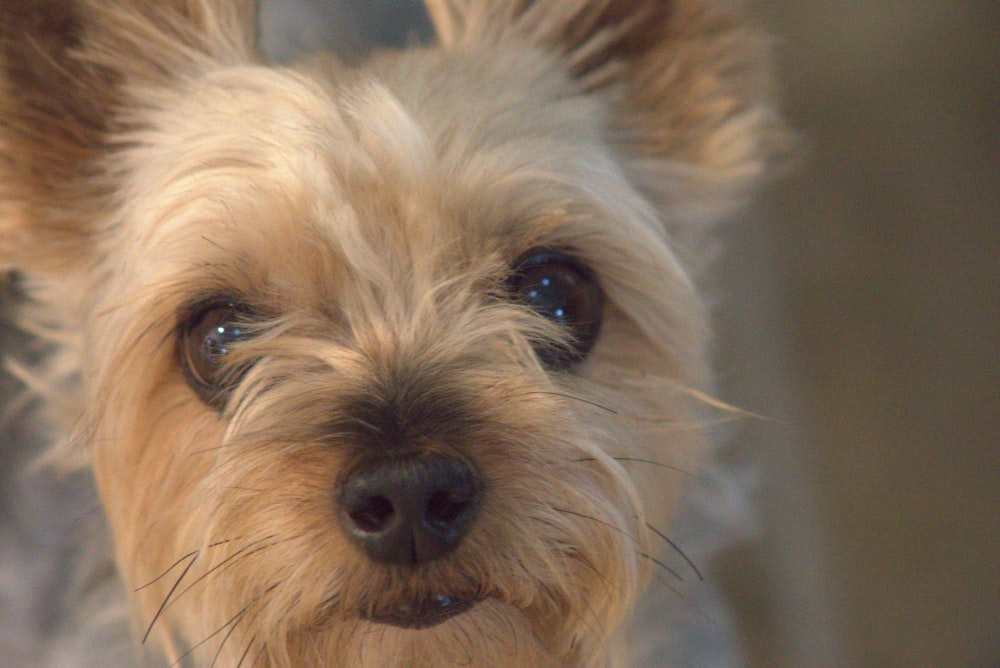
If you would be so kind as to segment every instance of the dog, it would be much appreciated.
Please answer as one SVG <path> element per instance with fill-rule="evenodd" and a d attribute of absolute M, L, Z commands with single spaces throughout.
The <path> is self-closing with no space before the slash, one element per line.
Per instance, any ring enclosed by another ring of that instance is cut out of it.
<path fill-rule="evenodd" d="M 721 405 L 710 398 L 708 309 L 699 290 L 716 246 L 712 224 L 735 211 L 767 174 L 783 142 L 765 36 L 736 10 L 703 0 L 427 0 L 435 43 L 346 62 L 320 52 L 283 66 L 266 64 L 257 45 L 256 7 L 249 0 L 3 0 L 0 4 L 0 270 L 16 271 L 29 302 L 20 316 L 48 353 L 17 373 L 45 399 L 56 442 L 46 461 L 92 470 L 138 642 L 148 661 L 191 666 L 511 666 L 573 668 L 643 665 L 633 651 L 642 595 L 669 597 L 680 570 L 665 563 L 684 554 L 668 533 L 684 484 L 710 458 L 707 424 Z"/>

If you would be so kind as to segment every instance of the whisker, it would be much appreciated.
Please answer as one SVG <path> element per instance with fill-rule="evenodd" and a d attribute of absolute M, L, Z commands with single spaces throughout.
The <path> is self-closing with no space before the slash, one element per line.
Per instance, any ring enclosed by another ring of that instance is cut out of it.
<path fill-rule="evenodd" d="M 256 553 L 274 545 L 276 543 L 265 544 L 261 544 L 275 536 L 269 535 L 248 544 L 231 554 L 197 578 L 180 593 L 178 597 L 182 596 L 214 573 Z"/>
<path fill-rule="evenodd" d="M 677 571 L 658 559 L 646 553 L 637 551 L 636 554 L 641 557 L 646 559 L 657 566 L 669 573 L 679 581 L 683 582 L 683 579 Z M 667 584 L 668 588 L 671 585 Z"/>
<path fill-rule="evenodd" d="M 236 666 L 236 668 L 241 668 L 249 653 L 256 639 L 257 635 L 258 634 L 254 634 L 250 639 L 247 645 Z"/>
<path fill-rule="evenodd" d="M 618 457 L 612 456 L 611 459 L 621 462 L 626 462 L 643 463 L 675 471 L 690 477 L 695 475 L 693 472 L 671 465 L 656 461 L 632 457 Z M 594 457 L 587 457 L 570 460 L 571 463 L 592 462 L 599 460 Z"/>
<path fill-rule="evenodd" d="M 669 424 L 673 432 L 692 431 L 698 431 L 707 429 L 716 426 L 729 424 L 745 418 L 746 416 L 741 414 L 737 414 L 711 419 L 683 421 L 667 417 L 658 417 L 638 414 L 631 417 L 637 422 L 649 424 Z"/>
<path fill-rule="evenodd" d="M 577 401 L 590 406 L 604 411 L 613 415 L 619 415 L 619 412 L 615 409 L 592 400 L 571 394 L 562 392 L 537 390 L 523 393 L 528 396 L 532 395 L 553 396 Z"/>
<path fill-rule="evenodd" d="M 256 601 L 256 599 L 238 612 L 235 616 L 225 623 L 218 629 L 190 648 L 182 654 L 171 664 L 169 668 L 182 665 L 183 660 L 192 654 L 198 649 L 235 622 L 242 618 L 242 617 Z"/>
<path fill-rule="evenodd" d="M 191 558 L 189 562 L 168 592 L 162 601 L 146 630 L 141 641 L 143 645 L 147 642 L 153 628 L 170 601 L 173 595 L 192 567 L 197 560 L 199 552 L 194 552 L 189 555 Z"/>
<path fill-rule="evenodd" d="M 674 570 L 656 558 L 644 553 L 636 552 L 639 556 L 648 560 L 655 565 L 665 570 L 673 575 L 677 579 L 683 583 L 683 579 Z M 680 590 L 661 577 L 656 577 L 657 582 L 669 589 L 672 593 L 685 602 L 689 602 L 689 598 Z"/>
<path fill-rule="evenodd" d="M 570 558 L 586 567 L 599 578 L 608 586 L 620 591 L 618 584 L 600 571 L 591 561 L 579 553 L 577 552 L 567 553 Z"/>
<path fill-rule="evenodd" d="M 194 557 L 199 554 L 200 550 L 194 550 L 181 557 L 170 566 L 161 574 L 145 584 L 142 585 L 135 589 L 134 592 L 139 592 L 155 583 L 164 577 L 184 560 Z M 208 547 L 216 547 L 231 542 L 231 538 L 226 540 L 218 541 L 209 545 Z M 93 510 L 100 510 L 99 505 Z"/>
<path fill-rule="evenodd" d="M 682 557 L 696 575 L 699 581 L 704 581 L 704 576 L 695 564 L 680 547 L 665 534 L 647 522 L 645 523 L 646 527 L 665 542 L 676 552 Z"/>
<path fill-rule="evenodd" d="M 194 645 L 181 655 L 171 664 L 169 668 L 182 665 L 183 660 L 192 654 L 199 648 L 204 645 L 228 627 L 232 625 L 238 625 L 239 621 L 244 617 L 251 608 L 261 602 L 265 596 L 276 588 L 279 584 L 274 584 L 263 592 L 255 597 L 231 618 L 216 630 Z M 232 631 L 231 629 L 226 637 L 228 638 Z"/>
<path fill-rule="evenodd" d="M 254 658 L 254 664 L 255 666 L 258 662 L 258 661 L 263 654 L 267 647 L 267 643 L 263 643 L 260 649 L 257 654 Z"/>
<path fill-rule="evenodd" d="M 600 631 L 596 634 L 600 637 L 604 637 L 606 632 L 603 621 L 594 609 L 589 600 L 584 600 L 583 603 L 586 609 L 586 614 L 579 612 L 574 613 L 581 619 L 581 621 L 592 624 L 594 628 Z M 596 574 L 608 585 L 621 592 L 621 588 L 616 584 L 598 572 L 596 568 L 580 555 L 574 553 L 573 557 L 590 568 Z M 590 622 L 586 622 L 589 617 Z"/>
<path fill-rule="evenodd" d="M 245 618 L 250 606 L 241 611 L 236 619 L 235 623 L 232 623 L 229 629 L 223 638 L 216 652 L 210 665 L 210 668 L 215 668 L 226 644 L 239 625 Z"/>
<path fill-rule="evenodd" d="M 640 545 L 639 540 L 634 536 L 614 525 L 589 515 L 553 506 L 553 510 L 596 522 L 613 530 L 624 536 L 637 545 Z M 678 580 L 684 582 L 683 577 L 675 570 L 651 556 L 642 552 L 637 551 L 638 555 L 648 559 L 653 563 L 661 567 L 671 574 Z"/>

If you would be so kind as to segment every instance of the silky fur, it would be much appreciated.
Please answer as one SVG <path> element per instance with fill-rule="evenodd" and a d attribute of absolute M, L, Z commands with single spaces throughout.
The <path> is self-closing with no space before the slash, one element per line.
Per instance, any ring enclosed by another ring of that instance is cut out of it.
<path fill-rule="evenodd" d="M 134 612 L 136 637 L 157 646 L 169 661 L 221 666 L 545 666 L 573 668 L 629 665 L 624 629 L 656 566 L 683 479 L 705 458 L 707 316 L 692 281 L 711 252 L 710 222 L 731 211 L 760 179 L 783 139 L 772 104 L 765 40 L 735 13 L 694 0 L 429 0 L 438 41 L 431 47 L 378 54 L 357 67 L 320 54 L 289 67 L 268 67 L 255 49 L 254 6 L 238 0 L 4 2 L 0 104 L 0 268 L 21 270 L 34 304 L 24 318 L 53 348 L 45 363 L 23 373 L 50 401 L 64 437 L 52 460 L 92 466 Z M 463 458 L 480 471 L 486 488 L 478 520 L 452 556 L 412 568 L 377 566 L 357 550 L 338 528 L 333 492 L 339 473 L 373 438 L 357 415 L 359 405 L 395 412 L 415 446 Z M 596 273 L 607 298 L 601 336 L 589 358 L 566 373 L 540 365 L 531 344 L 564 336 L 543 319 L 501 298 L 512 261 L 538 247 L 568 249 Z M 178 324 L 195 303 L 216 294 L 240 299 L 260 313 L 254 337 L 234 349 L 232 360 L 254 363 L 221 413 L 203 403 L 185 381 L 177 356 Z M 438 594 L 485 599 L 469 611 L 427 630 L 404 630 L 363 620 L 362 612 L 385 611 Z"/>

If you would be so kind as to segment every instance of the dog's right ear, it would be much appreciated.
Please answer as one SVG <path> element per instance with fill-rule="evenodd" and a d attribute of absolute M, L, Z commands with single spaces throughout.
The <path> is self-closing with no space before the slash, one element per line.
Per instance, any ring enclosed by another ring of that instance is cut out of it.
<path fill-rule="evenodd" d="M 220 64 L 255 61 L 255 6 L 250 0 L 0 0 L 0 270 L 21 269 L 46 275 L 58 275 L 93 261 L 95 242 L 100 236 L 115 188 L 112 156 L 130 130 L 136 129 L 132 95 L 138 89 L 169 85 L 177 79 Z"/>
<path fill-rule="evenodd" d="M 605 135 L 610 145 L 617 149 L 632 180 L 660 208 L 664 221 L 693 221 L 692 230 L 729 212 L 776 166 L 784 165 L 794 152 L 794 140 L 778 113 L 768 36 L 732 0 L 425 0 L 441 47 L 459 52 L 487 45 L 507 44 L 509 48 L 535 47 L 549 54 L 581 93 L 603 100 L 609 112 Z"/>

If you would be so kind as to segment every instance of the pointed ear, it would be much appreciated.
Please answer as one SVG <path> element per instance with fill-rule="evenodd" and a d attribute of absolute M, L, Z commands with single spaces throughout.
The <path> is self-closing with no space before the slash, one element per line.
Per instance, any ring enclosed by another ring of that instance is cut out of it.
<path fill-rule="evenodd" d="M 722 10 L 723 2 L 707 0 L 425 0 L 443 48 L 470 49 L 480 45 L 499 47 L 507 40 L 530 43 L 558 57 L 581 92 L 605 97 L 611 111 L 608 139 L 620 151 L 635 182 L 664 208 L 672 208 L 668 217 L 711 218 L 741 198 L 775 161 L 786 157 L 791 139 L 773 106 L 777 91 L 772 78 L 769 38 L 734 10 Z"/>
<path fill-rule="evenodd" d="M 114 150 L 117 135 L 129 129 L 129 91 L 136 87 L 167 85 L 176 77 L 189 75 L 218 62 L 244 62 L 254 58 L 255 10 L 251 0 L 0 0 L 0 270 L 16 268 L 45 273 L 61 273 L 87 260 L 113 185 L 109 182 L 108 157 Z"/>

